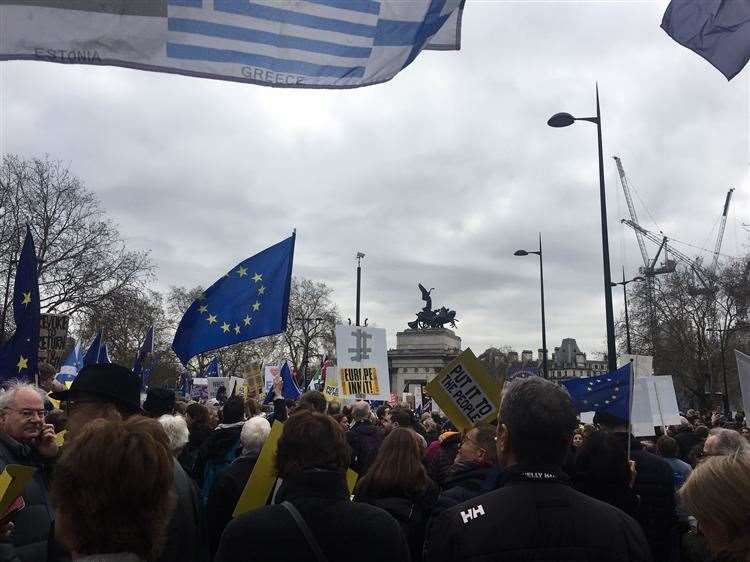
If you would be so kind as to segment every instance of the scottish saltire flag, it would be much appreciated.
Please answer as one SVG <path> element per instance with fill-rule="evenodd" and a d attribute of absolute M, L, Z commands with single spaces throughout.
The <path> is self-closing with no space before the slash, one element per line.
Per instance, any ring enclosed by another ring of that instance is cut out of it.
<path fill-rule="evenodd" d="M 750 58 L 750 2 L 746 0 L 672 0 L 664 14 L 661 26 L 674 40 L 703 57 L 730 80 L 744 68 Z"/>
<path fill-rule="evenodd" d="M 80 344 L 76 343 L 74 347 L 63 362 L 55 379 L 62 384 L 74 380 L 83 365 L 83 356 Z"/>
<path fill-rule="evenodd" d="M 295 238 L 294 234 L 285 240 L 243 261 L 208 288 L 188 309 L 179 324 L 172 346 L 176 354 L 184 365 L 197 354 L 260 337 L 282 332 L 286 330 Z"/>
<path fill-rule="evenodd" d="M 205 371 L 205 377 L 221 377 L 220 371 L 221 373 L 218 357 L 214 357 L 208 365 Z"/>
<path fill-rule="evenodd" d="M 0 60 L 22 59 L 66 63 L 109 65 L 282 87 L 313 88 L 345 88 L 371 85 L 389 80 L 411 63 L 423 49 L 459 50 L 463 0 L 14 0 L 0 0 L 0 21 L 4 22 Z"/>
<path fill-rule="evenodd" d="M 100 347 L 98 356 L 97 363 L 103 364 L 107 363 L 111 363 L 111 360 L 109 356 L 107 345 L 104 341 Z"/>
<path fill-rule="evenodd" d="M 578 378 L 561 382 L 567 388 L 577 412 L 601 412 L 609 414 L 626 421 L 630 419 L 632 363 L 628 363 L 616 371 L 605 375 L 583 378 Z"/>
<path fill-rule="evenodd" d="M 506 371 L 505 381 L 508 382 L 517 378 L 526 378 L 530 376 L 539 376 L 539 367 L 530 365 L 517 364 L 515 365 L 510 365 Z"/>
<path fill-rule="evenodd" d="M 40 301 L 39 297 L 37 259 L 34 246 L 34 241 L 29 227 L 27 225 L 24 243 L 17 263 L 13 296 L 13 311 L 15 327 L 14 335 L 0 348 L 0 381 L 15 379 L 31 381 L 37 376 L 40 321 Z"/>
<path fill-rule="evenodd" d="M 94 338 L 88 348 L 83 358 L 83 367 L 90 365 L 95 364 L 99 362 L 100 351 L 102 346 L 102 331 L 98 330 Z"/>
<path fill-rule="evenodd" d="M 154 347 L 154 326 L 152 325 L 147 331 L 142 344 L 140 347 L 133 366 L 133 371 L 137 376 L 141 377 L 144 362 L 147 356 L 151 353 L 153 353 Z"/>

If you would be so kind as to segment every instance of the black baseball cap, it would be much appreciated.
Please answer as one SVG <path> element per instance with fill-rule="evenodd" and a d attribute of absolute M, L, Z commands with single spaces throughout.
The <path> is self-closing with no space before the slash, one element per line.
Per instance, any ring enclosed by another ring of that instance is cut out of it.
<path fill-rule="evenodd" d="M 51 398 L 62 401 L 74 400 L 81 394 L 95 395 L 106 402 L 111 402 L 124 407 L 134 412 L 140 410 L 140 393 L 141 383 L 139 377 L 126 367 L 112 363 L 101 363 L 87 366 L 81 369 L 68 390 L 49 393 Z"/>

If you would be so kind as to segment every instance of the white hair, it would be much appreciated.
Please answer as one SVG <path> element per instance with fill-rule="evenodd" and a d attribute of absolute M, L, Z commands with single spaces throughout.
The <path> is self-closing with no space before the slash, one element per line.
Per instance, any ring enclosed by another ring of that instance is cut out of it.
<path fill-rule="evenodd" d="M 243 455 L 254 454 L 259 453 L 271 430 L 270 424 L 266 418 L 262 416 L 256 416 L 246 421 L 243 425 L 241 432 L 240 440 L 243 448 Z"/>
<path fill-rule="evenodd" d="M 176 455 L 187 443 L 189 439 L 189 430 L 185 419 L 180 415 L 174 415 L 166 414 L 161 416 L 158 420 L 161 424 L 169 440 L 170 451 Z"/>
<path fill-rule="evenodd" d="M 0 396 L 0 411 L 11 407 L 15 402 L 16 395 L 19 391 L 26 390 L 34 392 L 39 395 L 43 402 L 46 396 L 46 393 L 34 384 L 27 383 L 16 380 L 12 380 L 7 386 L 4 392 Z"/>
<path fill-rule="evenodd" d="M 355 421 L 363 420 L 369 418 L 371 412 L 369 403 L 363 400 L 355 402 L 352 406 L 352 416 Z"/>

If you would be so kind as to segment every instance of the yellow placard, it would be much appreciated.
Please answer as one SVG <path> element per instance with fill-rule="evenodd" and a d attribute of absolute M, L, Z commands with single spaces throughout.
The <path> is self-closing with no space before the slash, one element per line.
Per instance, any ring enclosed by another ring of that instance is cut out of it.
<path fill-rule="evenodd" d="M 35 467 L 11 464 L 6 466 L 4 470 L 0 475 L 0 514 L 5 513 L 8 508 L 22 492 L 25 487 L 32 478 L 35 471 Z"/>
<path fill-rule="evenodd" d="M 380 391 L 377 370 L 375 367 L 358 368 L 355 367 L 351 368 L 343 368 L 339 369 L 341 385 L 343 395 L 379 395 Z"/>
<path fill-rule="evenodd" d="M 60 401 L 55 399 L 51 398 L 50 393 L 48 393 L 47 398 L 50 402 L 53 405 L 54 409 L 60 409 Z"/>
<path fill-rule="evenodd" d="M 340 401 L 340 397 L 338 373 L 336 369 L 332 368 L 329 368 L 324 384 L 323 393 L 327 401 L 334 401 L 332 400 Z"/>
<path fill-rule="evenodd" d="M 426 387 L 429 394 L 459 430 L 465 430 L 476 424 L 488 422 L 497 415 L 500 401 L 501 385 L 491 377 L 482 363 L 476 358 L 471 349 L 467 349 L 445 367 Z"/>
<path fill-rule="evenodd" d="M 278 445 L 278 441 L 282 433 L 283 423 L 274 421 L 270 432 L 261 450 L 252 472 L 233 513 L 233 519 L 246 513 L 264 506 L 274 486 L 276 479 L 274 468 L 274 461 Z"/>
<path fill-rule="evenodd" d="M 346 473 L 346 478 L 347 486 L 350 496 L 353 495 L 355 487 L 359 478 L 359 474 L 352 469 L 348 469 Z"/>
<path fill-rule="evenodd" d="M 62 446 L 63 445 L 65 441 L 65 437 L 67 433 L 67 429 L 55 434 L 55 441 L 58 446 Z"/>

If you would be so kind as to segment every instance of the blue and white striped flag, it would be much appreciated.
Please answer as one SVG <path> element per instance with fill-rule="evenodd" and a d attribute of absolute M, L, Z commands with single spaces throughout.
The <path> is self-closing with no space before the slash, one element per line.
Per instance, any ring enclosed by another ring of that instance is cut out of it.
<path fill-rule="evenodd" d="M 27 59 L 66 63 L 111 65 L 284 87 L 321 88 L 344 88 L 371 85 L 389 80 L 412 62 L 423 49 L 456 50 L 460 49 L 460 27 L 464 0 L 32 0 L 0 0 L 0 21 L 4 21 L 4 40 L 0 60 Z"/>
<path fill-rule="evenodd" d="M 74 347 L 63 362 L 58 373 L 55 378 L 57 381 L 63 384 L 68 381 L 74 380 L 83 364 L 83 355 L 80 343 L 76 343 Z"/>

